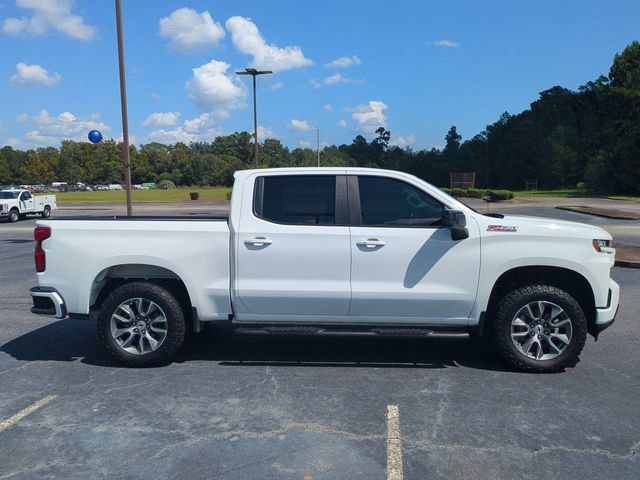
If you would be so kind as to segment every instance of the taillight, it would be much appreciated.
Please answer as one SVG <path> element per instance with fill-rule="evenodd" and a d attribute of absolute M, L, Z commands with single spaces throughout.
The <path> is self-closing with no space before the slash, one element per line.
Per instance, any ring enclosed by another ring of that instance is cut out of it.
<path fill-rule="evenodd" d="M 51 237 L 51 229 L 48 227 L 42 227 L 40 226 L 35 228 L 34 233 L 34 238 L 36 243 L 35 248 L 34 256 L 35 260 L 35 268 L 38 273 L 44 272 L 46 268 L 46 255 L 44 250 L 42 247 L 42 241 L 43 241 Z"/>

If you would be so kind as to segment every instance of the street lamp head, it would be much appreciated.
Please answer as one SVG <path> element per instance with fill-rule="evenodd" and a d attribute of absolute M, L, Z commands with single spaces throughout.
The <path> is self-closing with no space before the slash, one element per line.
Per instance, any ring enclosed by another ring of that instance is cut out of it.
<path fill-rule="evenodd" d="M 243 71 L 235 72 L 236 74 L 241 75 L 250 75 L 254 76 L 259 75 L 270 74 L 274 73 L 272 71 L 262 70 L 258 70 L 254 68 L 245 68 L 245 70 Z"/>

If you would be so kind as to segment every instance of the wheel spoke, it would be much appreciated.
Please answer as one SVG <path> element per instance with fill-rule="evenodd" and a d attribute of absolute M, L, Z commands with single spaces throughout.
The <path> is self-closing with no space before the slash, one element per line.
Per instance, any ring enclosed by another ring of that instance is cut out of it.
<path fill-rule="evenodd" d="M 137 334 L 133 333 L 120 345 L 124 350 L 130 347 L 131 347 L 133 341 Z"/>
<path fill-rule="evenodd" d="M 538 301 L 537 304 L 538 304 L 539 316 L 538 318 L 542 318 L 544 317 L 545 307 L 545 302 L 541 301 Z"/>
<path fill-rule="evenodd" d="M 536 338 L 535 342 L 537 346 L 536 354 L 535 356 L 536 360 L 539 360 L 543 358 L 544 352 L 542 345 L 542 344 L 539 339 Z"/>
<path fill-rule="evenodd" d="M 561 353 L 561 349 L 557 347 L 553 341 L 552 340 L 553 337 L 549 336 L 545 337 L 547 343 L 555 352 L 557 354 Z"/>
<path fill-rule="evenodd" d="M 150 347 L 152 351 L 156 349 L 159 343 L 156 339 L 155 339 L 147 332 L 145 335 L 145 337 L 149 343 Z"/>
<path fill-rule="evenodd" d="M 572 322 L 568 319 L 564 319 L 557 322 L 552 322 L 551 325 L 552 327 L 557 329 L 558 328 L 571 323 Z"/>
<path fill-rule="evenodd" d="M 570 341 L 570 339 L 564 334 L 560 334 L 552 332 L 550 335 L 551 338 L 556 338 L 562 342 L 566 345 L 569 345 Z"/>
<path fill-rule="evenodd" d="M 129 328 L 117 329 L 113 332 L 113 337 L 114 339 L 118 339 L 127 333 L 132 334 L 133 332 L 133 327 L 127 327 Z"/>

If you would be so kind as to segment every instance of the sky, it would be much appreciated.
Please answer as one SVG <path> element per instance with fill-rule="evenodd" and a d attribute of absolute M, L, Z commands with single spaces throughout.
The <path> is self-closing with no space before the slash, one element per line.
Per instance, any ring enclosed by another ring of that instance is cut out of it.
<path fill-rule="evenodd" d="M 384 125 L 391 133 L 391 143 L 417 150 L 442 146 L 447 129 L 455 124 L 465 140 L 482 131 L 504 111 L 514 114 L 526 109 L 542 90 L 558 85 L 573 89 L 608 72 L 615 53 L 640 36 L 640 1 L 441 1 L 322 0 L 318 2 L 287 1 L 122 0 L 130 135 L 132 143 L 211 141 L 217 136 L 253 128 L 251 79 L 233 73 L 250 66 L 275 72 L 258 78 L 258 110 L 259 138 L 276 137 L 289 147 L 315 147 L 317 128 L 323 145 L 349 143 L 359 134 L 371 139 L 376 128 Z M 99 129 L 106 138 L 122 138 L 114 1 L 108 0 L 0 0 L 0 144 L 22 149 L 59 145 L 63 139 L 85 140 L 90 129 Z"/>

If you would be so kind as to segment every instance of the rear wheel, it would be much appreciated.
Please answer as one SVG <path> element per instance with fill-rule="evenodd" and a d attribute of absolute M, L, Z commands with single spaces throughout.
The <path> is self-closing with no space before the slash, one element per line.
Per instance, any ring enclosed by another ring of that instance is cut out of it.
<path fill-rule="evenodd" d="M 120 286 L 108 295 L 103 304 L 98 317 L 98 335 L 108 352 L 120 362 L 130 366 L 147 367 L 162 365 L 168 363 L 182 346 L 185 336 L 185 324 L 184 313 L 180 304 L 170 292 L 155 284 L 144 282 L 134 282 Z"/>
<path fill-rule="evenodd" d="M 10 211 L 9 214 L 8 218 L 9 222 L 13 223 L 17 222 L 20 218 L 20 216 L 19 212 L 15 209 L 14 209 Z"/>
<path fill-rule="evenodd" d="M 42 212 L 41 211 L 41 216 L 44 218 L 49 218 L 51 214 L 51 209 L 49 206 L 45 206 Z"/>
<path fill-rule="evenodd" d="M 574 367 L 579 361 L 579 356 L 586 340 L 587 324 L 583 310 L 575 299 L 568 293 L 558 288 L 545 285 L 529 285 L 517 289 L 504 296 L 497 305 L 495 317 L 490 325 L 492 336 L 503 358 L 510 364 L 518 369 L 542 372 L 558 371 L 568 367 Z"/>

